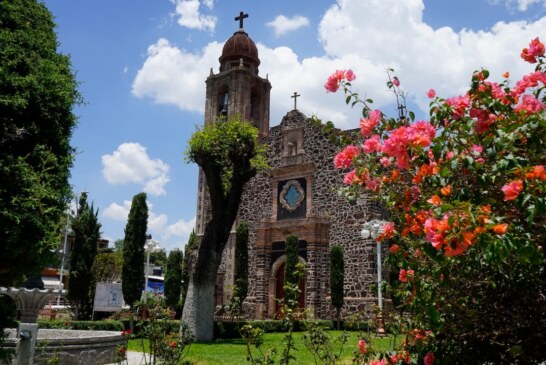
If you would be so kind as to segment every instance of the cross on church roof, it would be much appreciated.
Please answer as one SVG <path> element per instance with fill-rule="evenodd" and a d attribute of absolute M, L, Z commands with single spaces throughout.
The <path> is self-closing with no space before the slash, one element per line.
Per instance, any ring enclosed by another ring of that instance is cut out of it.
<path fill-rule="evenodd" d="M 294 92 L 293 96 L 290 97 L 293 98 L 294 98 L 294 110 L 298 109 L 297 108 L 297 97 L 302 96 L 296 92 Z"/>
<path fill-rule="evenodd" d="M 243 20 L 249 16 L 248 14 L 244 14 L 244 13 L 242 10 L 237 18 L 236 16 L 235 19 L 237 21 L 239 21 L 239 29 L 243 29 Z"/>

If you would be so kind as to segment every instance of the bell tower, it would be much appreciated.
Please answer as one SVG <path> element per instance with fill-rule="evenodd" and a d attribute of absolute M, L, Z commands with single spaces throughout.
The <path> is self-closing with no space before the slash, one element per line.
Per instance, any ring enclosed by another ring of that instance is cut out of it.
<path fill-rule="evenodd" d="M 228 117 L 239 114 L 243 120 L 250 121 L 258 128 L 261 136 L 267 134 L 269 127 L 269 117 L 270 93 L 271 85 L 268 80 L 259 76 L 259 68 L 260 62 L 256 45 L 244 30 L 243 25 L 244 19 L 249 16 L 241 11 L 239 16 L 234 19 L 239 22 L 239 28 L 224 44 L 222 54 L 219 59 L 220 67 L 218 75 L 211 72 L 206 82 L 205 124 L 213 123 L 220 117 Z"/>
<path fill-rule="evenodd" d="M 251 122 L 259 131 L 259 136 L 263 137 L 268 133 L 269 127 L 270 95 L 271 84 L 266 78 L 259 77 L 259 68 L 260 62 L 256 45 L 244 30 L 244 19 L 248 18 L 248 14 L 242 12 L 234 19 L 239 22 L 239 28 L 225 43 L 219 60 L 220 64 L 219 73 L 215 74 L 212 69 L 206 81 L 205 125 L 217 122 L 223 118 L 227 119 L 232 116 L 240 115 L 242 120 Z M 203 234 L 205 224 L 208 220 L 207 210 L 206 185 L 204 174 L 201 170 L 199 174 L 196 225 L 196 233 L 199 235 Z"/>

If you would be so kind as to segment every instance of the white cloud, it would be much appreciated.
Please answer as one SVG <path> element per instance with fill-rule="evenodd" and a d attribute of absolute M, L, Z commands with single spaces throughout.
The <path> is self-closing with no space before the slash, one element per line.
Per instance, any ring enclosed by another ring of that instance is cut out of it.
<path fill-rule="evenodd" d="M 542 4 L 543 7 L 546 7 L 546 0 L 517 0 L 518 10 L 522 11 L 526 11 L 530 5 L 537 4 Z"/>
<path fill-rule="evenodd" d="M 181 219 L 169 225 L 169 218 L 167 214 L 158 214 L 153 211 L 153 204 L 147 200 L 148 212 L 148 231 L 155 239 L 159 241 L 161 247 L 169 251 L 176 248 L 182 249 L 187 242 L 190 234 L 193 230 L 195 226 L 196 218 L 194 217 L 188 220 Z M 119 204 L 114 202 L 103 210 L 103 217 L 122 222 L 126 225 L 132 202 L 128 199 Z"/>
<path fill-rule="evenodd" d="M 144 185 L 143 190 L 152 195 L 165 195 L 164 185 L 169 181 L 168 173 L 169 171 L 169 165 L 158 159 L 151 160 L 146 151 L 146 148 L 138 143 L 123 143 L 110 155 L 103 155 L 102 160 L 103 168 L 102 172 L 105 179 L 112 184 L 120 184 L 135 183 Z"/>
<path fill-rule="evenodd" d="M 268 74 L 272 84 L 270 124 L 275 126 L 293 105 L 292 93 L 297 90 L 302 96 L 298 100 L 298 109 L 308 115 L 316 114 L 324 120 L 333 120 L 340 128 L 356 128 L 358 121 L 358 110 L 350 111 L 344 105 L 342 96 L 326 94 L 323 85 L 330 73 L 337 69 L 352 68 L 358 77 L 352 85 L 362 97 L 374 99 L 376 108 L 392 106 L 394 99 L 385 86 L 387 67 L 393 67 L 409 97 L 425 112 L 428 106 L 428 100 L 425 95 L 426 89 L 435 88 L 439 96 L 450 97 L 464 92 L 469 85 L 472 72 L 483 67 L 490 70 L 492 80 L 500 80 L 503 72 L 510 71 L 512 80 L 516 80 L 524 74 L 531 71 L 531 67 L 519 58 L 520 51 L 532 39 L 543 34 L 546 27 L 546 17 L 530 22 L 499 22 L 490 29 L 475 31 L 464 29 L 458 32 L 448 27 L 434 29 L 423 21 L 424 4 L 422 0 L 339 0 L 324 15 L 320 23 L 318 36 L 324 46 L 324 54 L 302 59 L 291 49 L 286 47 L 270 48 L 258 42 L 261 76 Z M 209 67 L 218 68 L 218 60 L 223 44 L 216 42 L 210 43 L 199 53 L 189 53 L 174 46 L 162 38 L 148 49 L 148 57 L 133 84 L 133 93 L 138 97 L 150 96 L 158 103 L 174 104 L 184 110 L 203 112 L 205 92 L 204 80 L 209 74 Z M 392 115 L 396 111 L 393 107 L 385 113 Z"/>
<path fill-rule="evenodd" d="M 180 109 L 202 113 L 205 101 L 204 80 L 210 72 L 211 67 L 218 67 L 218 58 L 222 51 L 223 44 L 215 42 L 208 44 L 200 54 L 193 54 L 180 49 L 170 44 L 168 40 L 162 38 L 148 48 L 147 58 L 142 67 L 138 72 L 132 86 L 132 94 L 138 97 L 151 97 L 156 103 L 177 105 Z"/>
<path fill-rule="evenodd" d="M 202 15 L 200 12 L 200 6 L 203 5 L 209 9 L 212 9 L 214 4 L 214 0 L 205 0 L 201 2 L 198 0 L 171 0 L 175 5 L 175 15 L 179 17 L 177 22 L 181 26 L 193 29 L 214 31 L 216 25 L 217 19 L 216 17 L 208 15 Z"/>
<path fill-rule="evenodd" d="M 283 15 L 279 15 L 272 21 L 266 24 L 268 26 L 273 28 L 276 36 L 278 37 L 292 31 L 294 31 L 303 27 L 309 26 L 309 21 L 306 17 L 300 16 L 295 16 L 291 18 L 287 18 L 287 17 Z"/>
<path fill-rule="evenodd" d="M 187 242 L 190 234 L 195 226 L 195 217 L 189 220 L 181 219 L 172 224 L 168 224 L 169 220 L 167 214 L 161 214 L 157 215 L 153 213 L 150 213 L 148 223 L 149 232 L 160 242 L 161 247 L 169 251 L 176 248 L 182 249 Z"/>
<path fill-rule="evenodd" d="M 114 202 L 104 209 L 103 216 L 114 220 L 125 222 L 127 221 L 132 202 L 126 199 L 121 205 Z"/>

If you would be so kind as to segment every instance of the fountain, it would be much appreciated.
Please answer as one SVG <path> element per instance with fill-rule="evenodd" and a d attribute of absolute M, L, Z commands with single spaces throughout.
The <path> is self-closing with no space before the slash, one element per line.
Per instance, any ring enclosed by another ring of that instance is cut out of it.
<path fill-rule="evenodd" d="M 51 297 L 65 293 L 58 290 L 44 289 L 41 279 L 27 281 L 24 288 L 10 288 L 0 287 L 0 295 L 7 295 L 15 302 L 17 310 L 21 313 L 20 324 L 18 329 L 9 330 L 5 345 L 16 349 L 15 365 L 32 365 L 35 361 L 38 365 L 45 358 L 59 357 L 58 365 L 74 365 L 78 364 L 93 365 L 112 363 L 117 346 L 126 344 L 120 332 L 106 331 L 64 330 L 52 329 L 42 329 L 38 332 L 37 315 Z M 37 344 L 41 351 L 36 351 Z"/>

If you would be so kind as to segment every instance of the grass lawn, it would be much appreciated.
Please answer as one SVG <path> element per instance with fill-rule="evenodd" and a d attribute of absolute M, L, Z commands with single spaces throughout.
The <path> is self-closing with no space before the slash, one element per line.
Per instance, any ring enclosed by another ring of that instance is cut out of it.
<path fill-rule="evenodd" d="M 197 365 L 231 364 L 240 365 L 247 363 L 246 358 L 246 344 L 244 340 L 240 339 L 219 339 L 209 343 L 192 343 L 185 359 L 191 361 L 192 364 Z M 297 351 L 291 352 L 295 358 L 291 363 L 298 364 L 315 364 L 312 355 L 305 347 L 302 340 L 303 332 L 295 332 L 293 335 Z M 283 339 L 287 333 L 266 333 L 264 336 L 264 344 L 261 346 L 264 352 L 273 347 L 277 349 L 276 359 L 278 360 L 284 348 L 283 343 Z M 344 345 L 342 355 L 338 364 L 351 364 L 354 351 L 356 351 L 359 338 L 359 332 L 348 332 L 349 336 L 347 343 Z M 394 337 L 380 338 L 376 338 L 372 337 L 371 344 L 376 350 L 387 350 L 392 349 Z M 338 353 L 341 346 L 335 339 L 339 337 L 343 332 L 341 331 L 328 331 L 335 353 Z M 129 349 L 135 351 L 142 351 L 141 340 L 136 339 L 129 342 Z M 254 358 L 259 358 L 260 354 L 253 346 L 252 349 Z M 398 336 L 398 342 L 402 339 Z"/>

